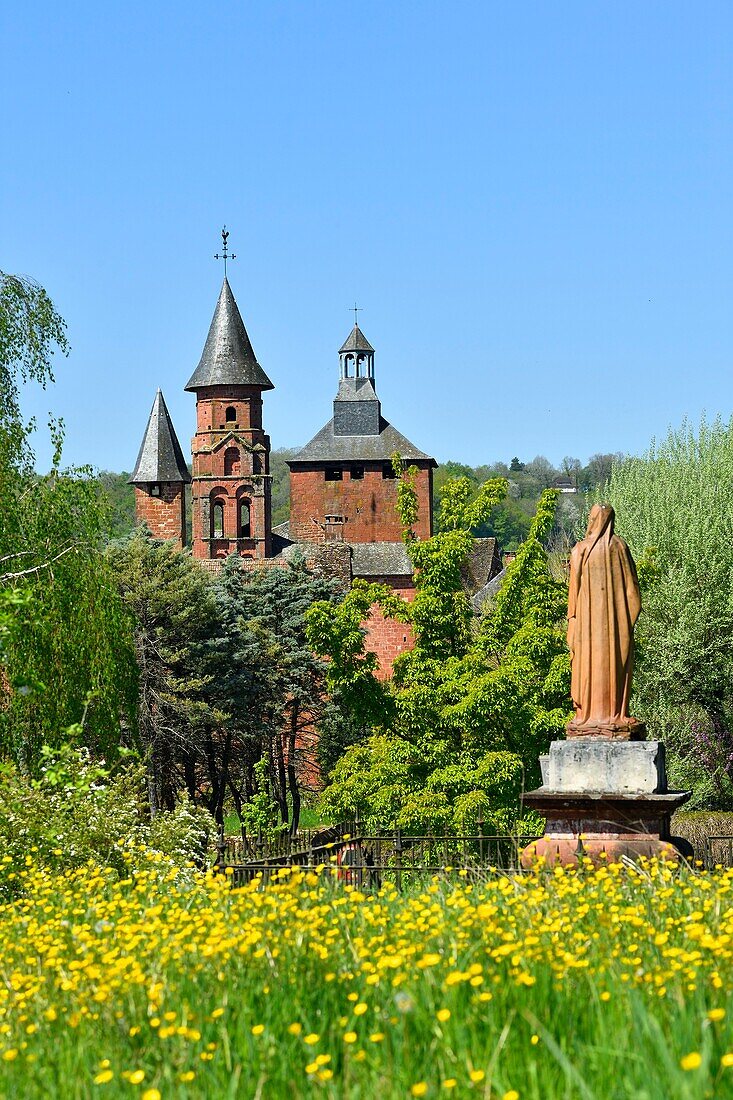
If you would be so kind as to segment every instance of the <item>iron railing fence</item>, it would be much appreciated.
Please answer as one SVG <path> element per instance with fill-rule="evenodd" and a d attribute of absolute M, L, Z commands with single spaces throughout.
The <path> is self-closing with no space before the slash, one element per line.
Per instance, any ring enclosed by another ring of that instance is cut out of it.
<path fill-rule="evenodd" d="M 519 856 L 522 848 L 538 837 L 531 836 L 471 834 L 463 835 L 405 835 L 399 830 L 383 831 L 364 836 L 354 825 L 347 829 L 319 830 L 274 844 L 259 842 L 260 853 L 253 852 L 249 845 L 239 843 L 239 838 L 221 838 L 216 869 L 231 876 L 235 886 L 247 883 L 259 876 L 264 884 L 274 880 L 287 868 L 296 868 L 304 871 L 325 868 L 338 880 L 360 886 L 379 886 L 385 881 L 392 881 L 398 889 L 440 875 L 455 875 L 470 879 L 483 878 L 496 871 L 517 871 L 521 869 Z"/>
<path fill-rule="evenodd" d="M 265 837 L 261 834 L 225 835 L 221 827 L 217 847 L 217 864 L 230 865 L 264 861 L 280 861 L 284 859 L 297 858 L 305 852 L 324 851 L 336 844 L 344 843 L 360 832 L 358 822 L 342 822 L 331 826 L 300 830 L 293 836 L 287 830 Z"/>
<path fill-rule="evenodd" d="M 712 835 L 705 838 L 704 866 L 708 870 L 713 870 L 717 867 L 729 868 L 733 867 L 733 835 Z"/>

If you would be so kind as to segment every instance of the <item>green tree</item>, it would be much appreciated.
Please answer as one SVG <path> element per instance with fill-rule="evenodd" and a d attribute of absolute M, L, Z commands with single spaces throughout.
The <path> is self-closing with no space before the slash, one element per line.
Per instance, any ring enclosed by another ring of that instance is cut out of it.
<path fill-rule="evenodd" d="M 336 721 L 327 690 L 327 676 L 323 661 L 316 657 L 307 641 L 306 618 L 309 608 L 318 600 L 333 613 L 341 592 L 335 583 L 310 572 L 301 557 L 281 567 L 246 571 L 236 557 L 229 558 L 217 583 L 222 611 L 221 619 L 236 637 L 234 659 L 237 666 L 248 671 L 247 699 L 232 713 L 249 748 L 249 757 L 242 758 L 237 769 L 230 765 L 227 780 L 240 818 L 245 801 L 260 792 L 262 784 L 254 767 L 261 758 L 268 762 L 268 783 L 279 808 L 281 820 L 295 834 L 300 816 L 302 787 L 313 781 L 315 770 L 315 734 L 321 723 Z"/>
<path fill-rule="evenodd" d="M 232 696 L 221 679 L 229 674 L 233 648 L 221 628 L 214 584 L 208 574 L 187 554 L 175 549 L 172 544 L 154 539 L 146 527 L 141 526 L 129 538 L 109 545 L 105 555 L 122 599 L 134 623 L 134 659 L 139 679 L 135 746 L 146 763 L 151 816 L 175 808 L 177 793 L 186 788 L 192 801 L 202 800 L 217 821 L 222 821 L 225 786 L 219 754 L 228 754 L 226 731 L 220 746 L 221 730 L 226 728 Z"/>
<path fill-rule="evenodd" d="M 135 512 L 135 494 L 134 487 L 128 482 L 129 472 L 115 473 L 108 471 L 101 471 L 98 476 L 99 481 L 106 495 L 109 505 L 109 523 L 111 538 L 123 538 L 133 530 L 136 521 Z"/>
<path fill-rule="evenodd" d="M 54 350 L 68 351 L 64 324 L 44 290 L 27 280 L 0 274 L 0 573 L 0 638 L 5 668 L 0 678 L 0 753 L 12 757 L 26 774 L 38 770 L 42 744 L 57 745 L 69 736 L 99 752 L 114 753 L 119 741 L 120 722 L 134 714 L 135 675 L 131 652 L 131 629 L 100 552 L 108 527 L 108 512 L 99 486 L 88 469 L 61 470 L 62 426 L 50 423 L 55 450 L 51 473 L 41 478 L 34 473 L 29 436 L 34 424 L 23 424 L 19 385 L 31 379 L 43 386 L 52 381 L 51 361 Z"/>
<path fill-rule="evenodd" d="M 733 501 L 733 423 L 702 421 L 697 431 L 685 423 L 639 457 L 612 464 L 603 496 L 616 510 L 616 531 L 627 541 L 639 567 L 643 609 L 636 632 L 637 653 L 632 702 L 633 711 L 646 722 L 650 736 L 666 740 L 671 782 L 694 789 L 693 807 L 729 809 L 733 807 Z"/>
<path fill-rule="evenodd" d="M 478 625 L 461 585 L 461 567 L 473 544 L 472 531 L 484 521 L 506 492 L 506 482 L 496 479 L 485 482 L 478 493 L 468 477 L 446 482 L 441 495 L 442 531 L 426 541 L 414 538 L 417 500 L 412 483 L 414 471 L 403 471 L 398 499 L 407 548 L 415 568 L 416 595 L 412 604 L 402 606 L 401 615 L 411 623 L 416 644 L 395 661 L 393 679 L 370 688 L 386 696 L 374 727 L 380 731 L 348 749 L 334 768 L 321 802 L 325 811 L 338 819 L 357 814 L 371 824 L 412 830 L 469 828 L 480 814 L 499 832 L 516 826 L 520 792 L 526 776 L 537 778 L 537 757 L 568 717 L 568 663 L 563 630 L 564 588 L 552 579 L 543 545 L 552 526 L 556 496 L 551 490 L 543 497 L 527 541 L 509 570 L 501 596 Z M 309 614 L 314 648 L 332 658 L 329 674 L 337 691 L 342 673 L 333 657 L 336 647 L 325 643 L 325 610 L 316 606 Z M 374 678 L 374 665 L 364 647 L 362 632 L 351 647 L 359 676 Z M 356 635 L 360 625 L 355 618 L 351 625 Z M 368 608 L 359 607 L 362 623 Z M 353 675 L 350 661 L 345 675 Z"/>

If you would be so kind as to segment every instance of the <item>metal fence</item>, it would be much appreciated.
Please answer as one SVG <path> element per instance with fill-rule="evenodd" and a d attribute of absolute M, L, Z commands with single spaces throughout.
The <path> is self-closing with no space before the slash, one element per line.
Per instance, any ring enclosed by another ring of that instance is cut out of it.
<path fill-rule="evenodd" d="M 313 830 L 294 838 L 284 837 L 268 842 L 256 838 L 220 837 L 216 869 L 231 876 L 235 885 L 247 883 L 260 876 L 263 882 L 269 882 L 286 868 L 310 870 L 326 867 L 337 880 L 363 887 L 379 887 L 384 881 L 391 881 L 399 890 L 442 874 L 478 880 L 498 870 L 520 870 L 519 856 L 522 848 L 538 837 L 499 836 L 480 833 L 460 836 L 444 835 L 405 835 L 398 829 L 365 835 L 353 824 L 326 830 Z"/>
<path fill-rule="evenodd" d="M 712 835 L 705 838 L 704 866 L 708 870 L 712 870 L 718 867 L 729 868 L 733 867 L 733 835 Z"/>

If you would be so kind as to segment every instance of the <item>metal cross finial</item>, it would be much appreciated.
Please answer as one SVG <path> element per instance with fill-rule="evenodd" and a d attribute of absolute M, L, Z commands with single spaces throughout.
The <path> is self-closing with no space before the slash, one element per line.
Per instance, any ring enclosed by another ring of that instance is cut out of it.
<path fill-rule="evenodd" d="M 218 260 L 222 259 L 224 263 L 224 273 L 226 278 L 227 270 L 227 263 L 228 259 L 235 260 L 237 255 L 228 252 L 228 242 L 229 232 L 224 224 L 221 234 L 223 243 L 222 252 L 214 255 L 214 258 Z"/>
<path fill-rule="evenodd" d="M 355 327 L 358 327 L 358 313 L 359 309 L 363 309 L 363 307 L 358 307 L 355 302 L 354 307 L 352 307 L 355 315 Z"/>

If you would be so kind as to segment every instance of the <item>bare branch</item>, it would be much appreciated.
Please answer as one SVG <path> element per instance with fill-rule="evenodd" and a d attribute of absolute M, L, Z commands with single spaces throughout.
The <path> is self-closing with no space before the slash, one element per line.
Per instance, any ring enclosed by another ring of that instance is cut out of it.
<path fill-rule="evenodd" d="M 34 567 L 21 571 L 0 575 L 0 584 L 4 584 L 9 581 L 36 574 L 49 567 L 70 552 L 80 549 L 76 544 L 68 547 L 52 558 L 49 561 Z"/>

